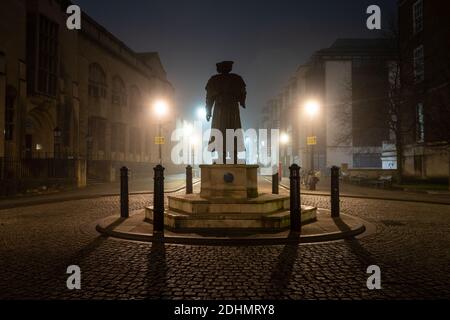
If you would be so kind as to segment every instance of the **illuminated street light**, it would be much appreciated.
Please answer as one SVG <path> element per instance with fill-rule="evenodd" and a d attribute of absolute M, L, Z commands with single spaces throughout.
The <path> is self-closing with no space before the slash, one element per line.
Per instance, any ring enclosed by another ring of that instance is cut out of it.
<path fill-rule="evenodd" d="M 168 113 L 168 103 L 164 100 L 156 100 L 154 104 L 154 111 L 156 115 L 160 118 L 164 116 Z"/>
<path fill-rule="evenodd" d="M 282 133 L 280 136 L 280 144 L 284 146 L 287 146 L 290 141 L 290 136 L 286 133 Z M 285 170 L 288 165 L 287 162 L 287 157 L 285 152 L 284 160 L 284 164 L 283 165 L 280 161 L 280 167 L 279 171 L 280 179 L 284 174 Z M 281 153 L 281 148 L 280 151 Z M 280 158 L 281 160 L 281 155 Z"/>
<path fill-rule="evenodd" d="M 169 109 L 167 101 L 163 100 L 156 100 L 153 106 L 154 112 L 158 119 L 158 146 L 159 164 L 162 165 L 162 146 L 163 142 L 162 131 L 162 118 L 168 114 L 168 109 Z"/>
<path fill-rule="evenodd" d="M 290 140 L 290 138 L 288 134 L 284 133 L 283 132 L 280 136 L 280 143 L 284 145 L 288 144 Z"/>
<path fill-rule="evenodd" d="M 207 119 L 206 118 L 207 113 L 205 107 L 202 106 L 197 109 L 197 117 L 201 120 L 203 121 Z"/>
<path fill-rule="evenodd" d="M 312 99 L 305 102 L 305 108 L 306 113 L 310 116 L 311 136 L 307 138 L 310 139 L 311 143 L 307 142 L 310 144 L 310 156 L 311 154 L 310 165 L 311 171 L 308 179 L 310 180 L 310 190 L 315 190 L 317 181 L 315 170 L 315 157 L 314 153 L 317 140 L 315 133 L 314 119 L 320 111 L 320 105 L 319 101 Z"/>
<path fill-rule="evenodd" d="M 305 109 L 307 114 L 312 118 L 316 116 L 319 112 L 320 108 L 320 104 L 318 101 L 314 100 L 310 100 L 305 103 Z"/>

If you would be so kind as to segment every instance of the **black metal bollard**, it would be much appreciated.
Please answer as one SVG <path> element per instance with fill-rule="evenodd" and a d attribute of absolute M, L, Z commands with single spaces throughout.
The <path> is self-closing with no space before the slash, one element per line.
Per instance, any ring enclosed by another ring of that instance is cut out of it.
<path fill-rule="evenodd" d="M 192 194 L 193 192 L 193 170 L 192 166 L 188 165 L 186 168 L 186 194 Z"/>
<path fill-rule="evenodd" d="M 331 169 L 331 215 L 334 219 L 340 216 L 340 197 L 339 184 L 340 168 L 335 166 L 334 165 Z"/>
<path fill-rule="evenodd" d="M 278 172 L 274 174 L 272 176 L 272 194 L 279 194 L 279 174 Z"/>
<path fill-rule="evenodd" d="M 295 232 L 300 233 L 301 229 L 301 209 L 300 186 L 300 167 L 296 164 L 294 164 L 289 168 L 290 172 L 290 225 L 291 231 Z"/>
<path fill-rule="evenodd" d="M 161 165 L 157 165 L 154 169 L 154 193 L 153 216 L 153 232 L 163 232 L 164 230 L 164 182 L 164 167 Z"/>
<path fill-rule="evenodd" d="M 120 193 L 121 213 L 121 217 L 124 218 L 128 218 L 129 216 L 129 198 L 128 179 L 129 175 L 128 173 L 129 171 L 127 167 L 123 167 L 120 169 L 121 175 Z"/>

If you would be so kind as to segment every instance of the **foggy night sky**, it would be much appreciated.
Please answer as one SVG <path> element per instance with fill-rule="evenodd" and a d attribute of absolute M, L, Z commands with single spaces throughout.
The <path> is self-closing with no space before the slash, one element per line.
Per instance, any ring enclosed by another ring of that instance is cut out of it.
<path fill-rule="evenodd" d="M 187 118 L 194 118 L 197 107 L 204 104 L 206 82 L 215 72 L 215 63 L 224 60 L 235 60 L 234 72 L 242 75 L 247 84 L 248 97 L 247 102 L 247 110 L 242 111 L 243 124 L 246 128 L 257 124 L 259 113 L 267 100 L 275 96 L 287 82 L 298 66 L 306 62 L 315 51 L 329 46 L 338 38 L 376 37 L 378 32 L 366 30 L 366 10 L 369 5 L 376 4 L 382 8 L 383 28 L 388 28 L 387 23 L 396 13 L 397 0 L 230 0 L 226 1 L 204 0 L 73 0 L 86 13 L 100 23 L 132 49 L 138 52 L 157 51 L 167 72 L 169 81 L 175 86 L 177 105 Z"/>

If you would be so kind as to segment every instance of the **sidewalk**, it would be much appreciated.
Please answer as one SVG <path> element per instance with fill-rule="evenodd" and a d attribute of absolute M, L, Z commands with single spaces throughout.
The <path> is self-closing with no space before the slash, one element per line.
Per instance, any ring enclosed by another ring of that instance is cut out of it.
<path fill-rule="evenodd" d="M 341 182 L 340 185 L 340 195 L 344 197 L 367 198 L 402 201 L 421 202 L 444 204 L 450 204 L 450 193 L 445 193 L 431 194 L 391 189 L 380 189 L 355 185 Z M 320 182 L 318 183 L 316 191 L 310 191 L 307 186 L 301 185 L 302 194 L 311 195 L 330 195 L 330 177 L 322 177 Z M 289 178 L 283 178 L 280 186 L 283 186 L 289 188 Z"/>
<path fill-rule="evenodd" d="M 103 183 L 90 185 L 84 188 L 67 190 L 48 194 L 35 195 L 1 199 L 0 202 L 0 209 L 4 209 L 34 205 L 40 204 L 66 201 L 84 199 L 95 198 L 107 196 L 119 195 L 120 191 L 120 182 L 116 182 L 112 183 Z M 129 180 L 129 190 L 130 194 L 137 193 L 149 193 L 153 192 L 153 178 L 147 178 L 143 179 Z M 185 187 L 185 174 L 177 174 L 175 175 L 169 175 L 165 177 L 165 191 L 169 192 Z"/>

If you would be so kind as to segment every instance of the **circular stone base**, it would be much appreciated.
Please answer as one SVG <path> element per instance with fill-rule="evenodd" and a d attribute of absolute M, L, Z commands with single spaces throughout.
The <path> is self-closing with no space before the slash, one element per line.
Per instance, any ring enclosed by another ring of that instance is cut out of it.
<path fill-rule="evenodd" d="M 246 231 L 232 232 L 228 230 L 219 230 L 184 233 L 174 233 L 166 230 L 163 236 L 158 234 L 153 234 L 153 225 L 145 221 L 145 215 L 144 210 L 134 211 L 128 219 L 120 218 L 116 216 L 112 216 L 99 221 L 96 228 L 98 232 L 110 237 L 134 241 L 149 242 L 162 241 L 169 244 L 206 245 L 279 245 L 291 243 L 312 243 L 334 241 L 359 236 L 365 236 L 374 232 L 374 228 L 372 224 L 355 217 L 343 214 L 338 218 L 331 218 L 329 210 L 319 209 L 317 213 L 317 221 L 302 227 L 301 235 L 293 234 L 288 230 L 276 233 L 262 233 L 250 230 Z"/>
<path fill-rule="evenodd" d="M 174 211 L 169 209 L 165 211 L 164 218 L 166 229 L 177 233 L 208 232 L 246 232 L 277 233 L 290 227 L 290 211 L 284 210 L 275 212 L 263 213 L 225 213 L 223 212 L 203 214 L 199 213 L 188 213 L 180 211 Z M 317 208 L 309 206 L 302 206 L 301 215 L 301 224 L 305 225 L 316 221 L 317 213 Z M 153 223 L 153 208 L 145 208 L 145 220 L 150 223 Z"/>

